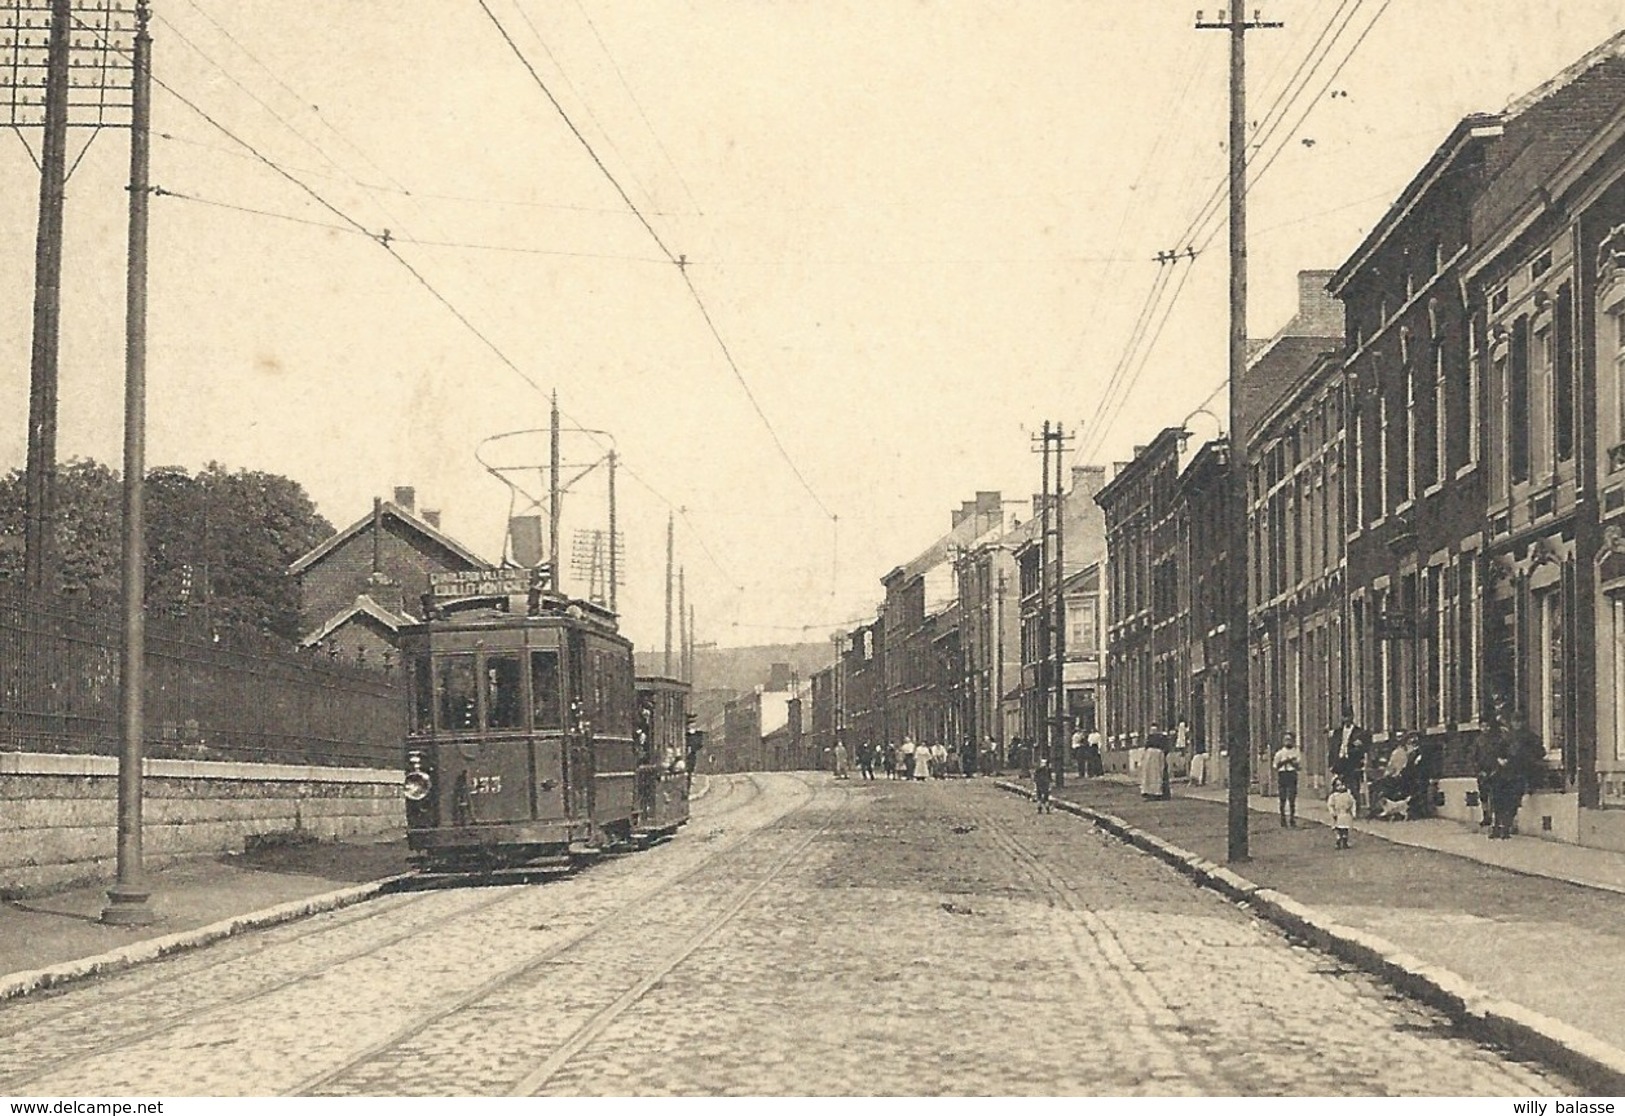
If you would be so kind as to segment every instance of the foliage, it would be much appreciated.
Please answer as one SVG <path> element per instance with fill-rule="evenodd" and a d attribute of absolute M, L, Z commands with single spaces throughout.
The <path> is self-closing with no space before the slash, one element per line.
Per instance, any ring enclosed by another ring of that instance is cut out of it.
<path fill-rule="evenodd" d="M 280 475 L 248 470 L 231 471 L 215 461 L 193 475 L 175 466 L 149 471 L 145 494 L 148 609 L 163 615 L 194 617 L 214 627 L 249 627 L 293 639 L 298 635 L 298 595 L 286 566 L 334 532 L 298 483 Z M 121 578 L 122 495 L 118 473 L 95 461 L 75 459 L 58 468 L 57 517 L 60 586 L 65 593 L 117 597 Z M 20 470 L 0 479 L 0 578 L 22 578 L 26 481 Z"/>

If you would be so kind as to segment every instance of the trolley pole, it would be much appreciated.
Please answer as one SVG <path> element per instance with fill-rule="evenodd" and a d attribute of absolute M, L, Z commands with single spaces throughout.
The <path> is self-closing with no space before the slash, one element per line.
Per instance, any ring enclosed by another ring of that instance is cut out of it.
<path fill-rule="evenodd" d="M 1229 214 L 1230 277 L 1229 394 L 1229 499 L 1228 561 L 1233 577 L 1229 585 L 1226 635 L 1228 645 L 1226 699 L 1228 759 L 1228 861 L 1235 863 L 1250 860 L 1247 798 L 1251 783 L 1247 619 L 1248 562 L 1246 520 L 1247 444 L 1241 403 L 1247 351 L 1247 296 L 1245 35 L 1248 30 L 1280 28 L 1280 22 L 1249 21 L 1240 5 L 1233 3 L 1227 19 L 1223 12 L 1218 22 L 1205 22 L 1198 12 L 1197 29 L 1223 29 L 1230 34 Z"/>
<path fill-rule="evenodd" d="M 123 466 L 123 631 L 117 836 L 117 876 L 100 919 L 113 925 L 144 925 L 155 921 L 155 914 L 147 904 L 150 892 L 145 878 L 142 847 L 142 777 L 144 716 L 144 470 L 149 141 L 150 135 L 151 47 L 148 0 L 139 0 L 134 48 L 129 200 L 126 344 L 126 397 Z"/>
<path fill-rule="evenodd" d="M 669 513 L 666 552 L 665 621 L 664 644 L 664 676 L 673 678 L 673 589 L 674 567 L 674 516 Z"/>
<path fill-rule="evenodd" d="M 550 422 L 550 452 L 549 541 L 548 560 L 550 568 L 550 589 L 555 592 L 562 592 L 562 563 L 559 551 L 561 513 L 560 502 L 561 495 L 560 480 L 560 416 L 556 390 L 551 393 Z"/>
<path fill-rule="evenodd" d="M 37 596 L 56 590 L 55 549 L 55 501 L 60 315 L 70 71 L 70 49 L 73 14 L 71 0 L 51 0 L 51 21 L 48 41 L 38 218 L 37 223 L 26 484 L 24 582 L 29 594 Z"/>

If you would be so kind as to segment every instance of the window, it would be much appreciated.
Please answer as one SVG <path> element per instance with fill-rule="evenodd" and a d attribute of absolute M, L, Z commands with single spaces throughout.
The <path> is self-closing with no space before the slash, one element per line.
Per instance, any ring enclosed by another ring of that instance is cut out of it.
<path fill-rule="evenodd" d="M 1068 650 L 1076 655 L 1085 656 L 1098 654 L 1098 600 L 1094 597 L 1086 597 L 1069 603 L 1067 645 Z"/>
<path fill-rule="evenodd" d="M 1548 760 L 1558 759 L 1562 756 L 1564 731 L 1563 703 L 1564 697 L 1562 595 L 1560 589 L 1555 588 L 1550 591 L 1538 594 L 1534 600 L 1535 624 L 1533 653 L 1530 674 L 1530 696 L 1534 704 L 1532 724 L 1545 748 Z"/>
<path fill-rule="evenodd" d="M 441 657 L 437 662 L 436 688 L 437 698 L 437 728 L 446 731 L 473 731 L 478 729 L 475 660 L 472 654 Z"/>
<path fill-rule="evenodd" d="M 409 676 L 413 699 L 412 704 L 413 713 L 412 732 L 417 733 L 427 733 L 433 729 L 435 703 L 432 673 L 432 659 L 427 655 L 413 656 Z"/>
<path fill-rule="evenodd" d="M 1555 456 L 1558 461 L 1572 460 L 1574 453 L 1574 366 L 1572 308 L 1572 286 L 1564 283 L 1559 289 L 1554 308 L 1552 365 Z"/>
<path fill-rule="evenodd" d="M 1354 410 L 1351 426 L 1352 440 L 1352 481 L 1348 486 L 1349 498 L 1351 502 L 1350 516 L 1352 530 L 1364 529 L 1365 524 L 1364 494 L 1363 415 L 1359 410 Z"/>
<path fill-rule="evenodd" d="M 1554 468 L 1553 439 L 1554 420 L 1553 393 L 1553 340 L 1550 328 L 1543 328 L 1534 335 L 1531 358 L 1528 413 L 1529 470 L 1535 480 L 1540 481 L 1550 476 Z"/>
<path fill-rule="evenodd" d="M 1530 475 L 1531 455 L 1530 435 L 1531 431 L 1530 412 L 1529 324 L 1527 319 L 1521 317 L 1514 322 L 1509 357 L 1509 381 L 1507 391 L 1507 429 L 1509 445 L 1510 480 L 1514 484 L 1527 481 Z"/>
<path fill-rule="evenodd" d="M 1466 448 L 1464 458 L 1465 464 L 1475 464 L 1479 458 L 1479 444 L 1482 366 L 1483 356 L 1479 342 L 1477 328 L 1470 333 L 1471 351 L 1469 355 L 1467 384 L 1466 417 L 1463 433 Z"/>
<path fill-rule="evenodd" d="M 1387 395 L 1381 395 L 1380 402 L 1378 446 L 1378 494 L 1377 519 L 1386 516 L 1390 506 L 1389 464 L 1392 451 L 1392 446 L 1390 441 L 1389 402 Z"/>
<path fill-rule="evenodd" d="M 536 650 L 531 652 L 530 662 L 532 705 L 532 725 L 535 730 L 558 730 L 562 728 L 562 700 L 560 689 L 559 656 L 556 650 Z"/>
<path fill-rule="evenodd" d="M 1384 633 L 1380 630 L 1374 633 L 1375 669 L 1375 684 L 1377 703 L 1375 727 L 1380 731 L 1385 731 L 1391 726 L 1391 695 L 1392 691 L 1390 653 L 1390 641 L 1384 637 Z M 1373 609 L 1373 622 L 1383 624 L 1389 610 L 1390 595 L 1387 589 L 1375 591 L 1372 599 Z"/>
<path fill-rule="evenodd" d="M 1416 376 L 1414 368 L 1407 363 L 1404 374 L 1406 393 L 1403 436 L 1400 441 L 1404 456 L 1400 472 L 1403 502 L 1412 502 L 1418 494 L 1417 429 L 1418 425 Z"/>
<path fill-rule="evenodd" d="M 1461 603 L 1460 654 L 1459 720 L 1477 722 L 1480 710 L 1479 633 L 1481 629 L 1482 605 L 1479 583 L 1479 565 L 1477 552 L 1461 555 L 1458 577 Z"/>
<path fill-rule="evenodd" d="M 520 661 L 517 654 L 487 655 L 485 662 L 485 685 L 484 700 L 486 729 L 508 729 L 520 727 L 522 706 Z"/>
<path fill-rule="evenodd" d="M 1421 613 L 1418 619 L 1417 637 L 1423 641 L 1425 662 L 1423 723 L 1428 726 L 1441 725 L 1445 720 L 1446 674 L 1444 652 L 1447 607 L 1444 572 L 1446 567 L 1435 565 L 1427 568 L 1423 575 Z"/>
<path fill-rule="evenodd" d="M 1433 348 L 1434 412 L 1433 421 L 1434 425 L 1433 456 L 1428 475 L 1431 484 L 1445 481 L 1449 473 L 1448 424 L 1448 384 L 1446 373 L 1443 342 L 1436 342 Z"/>
<path fill-rule="evenodd" d="M 1625 442 L 1625 302 L 1621 302 L 1606 318 L 1611 330 L 1604 342 L 1612 347 L 1600 354 L 1599 367 L 1609 369 L 1613 374 L 1612 396 L 1613 420 L 1612 437 L 1609 441 L 1610 445 Z"/>
<path fill-rule="evenodd" d="M 1612 707 L 1613 725 L 1613 758 L 1617 761 L 1625 761 L 1625 596 L 1616 595 L 1609 598 L 1610 620 L 1610 631 L 1612 642 L 1612 689 L 1614 696 Z"/>

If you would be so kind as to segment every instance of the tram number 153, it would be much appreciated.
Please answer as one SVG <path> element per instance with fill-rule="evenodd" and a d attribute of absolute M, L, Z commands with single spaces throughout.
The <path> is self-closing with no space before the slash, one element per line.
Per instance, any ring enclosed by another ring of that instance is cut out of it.
<path fill-rule="evenodd" d="M 501 792 L 502 784 L 500 775 L 485 775 L 468 778 L 468 791 L 469 795 L 496 794 Z"/>

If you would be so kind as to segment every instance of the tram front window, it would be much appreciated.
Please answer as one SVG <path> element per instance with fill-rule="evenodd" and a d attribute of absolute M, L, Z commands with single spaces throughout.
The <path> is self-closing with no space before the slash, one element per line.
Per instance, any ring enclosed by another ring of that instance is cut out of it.
<path fill-rule="evenodd" d="M 430 656 L 425 655 L 413 657 L 410 677 L 413 694 L 413 719 L 412 730 L 417 733 L 427 733 L 433 728 L 435 703 Z"/>
<path fill-rule="evenodd" d="M 558 652 L 553 650 L 536 650 L 531 652 L 531 678 L 533 701 L 533 728 L 537 730 L 559 730 L 562 726 Z"/>
<path fill-rule="evenodd" d="M 510 729 L 521 725 L 521 684 L 520 663 L 517 655 L 489 655 L 485 661 L 486 684 L 485 701 L 487 729 Z"/>
<path fill-rule="evenodd" d="M 475 661 L 473 655 L 458 655 L 439 658 L 437 666 L 437 688 L 438 728 L 444 731 L 473 731 L 479 727 L 477 718 Z"/>

